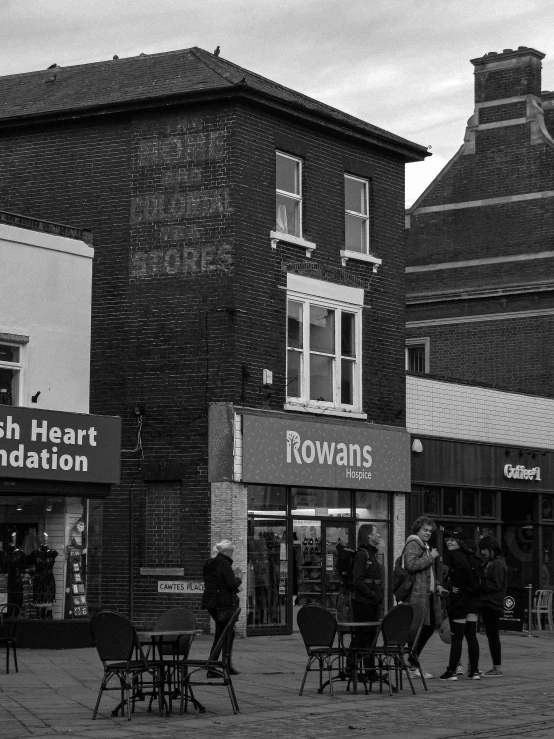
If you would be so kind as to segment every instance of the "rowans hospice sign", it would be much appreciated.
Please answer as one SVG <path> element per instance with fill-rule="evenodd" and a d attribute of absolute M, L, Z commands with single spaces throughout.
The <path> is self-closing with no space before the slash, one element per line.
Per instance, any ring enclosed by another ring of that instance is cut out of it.
<path fill-rule="evenodd" d="M 109 417 L 8 406 L 0 406 L 0 477 L 112 484 L 118 483 L 120 477 L 121 418 Z"/>
<path fill-rule="evenodd" d="M 243 415 L 243 480 L 247 482 L 318 487 L 325 487 L 406 491 L 410 491 L 410 437 L 405 430 L 390 430 L 360 425 L 352 426 L 304 421 L 286 418 Z"/>

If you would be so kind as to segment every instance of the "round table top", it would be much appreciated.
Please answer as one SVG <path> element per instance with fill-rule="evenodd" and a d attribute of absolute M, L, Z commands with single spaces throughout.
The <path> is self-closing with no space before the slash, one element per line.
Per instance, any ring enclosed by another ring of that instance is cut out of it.
<path fill-rule="evenodd" d="M 362 627 L 379 626 L 381 623 L 381 621 L 359 621 L 355 622 L 338 622 L 337 625 L 340 628 L 345 627 L 343 628 Z"/>
<path fill-rule="evenodd" d="M 190 636 L 202 634 L 202 630 L 194 629 L 181 629 L 179 630 L 145 630 L 137 631 L 139 638 L 147 640 L 154 637 L 173 636 Z"/>

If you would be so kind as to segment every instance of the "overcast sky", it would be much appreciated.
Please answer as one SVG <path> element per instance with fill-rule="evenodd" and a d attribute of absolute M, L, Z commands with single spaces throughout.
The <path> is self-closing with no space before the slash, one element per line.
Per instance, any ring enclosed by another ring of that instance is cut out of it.
<path fill-rule="evenodd" d="M 552 3 L 545 0 L 283 0 L 47 0 L 0 0 L 2 32 L 0 47 L 1 75 L 44 69 L 54 62 L 64 66 L 121 57 L 199 46 L 211 52 L 220 44 L 222 57 L 418 143 L 432 147 L 433 156 L 421 163 L 407 165 L 406 203 L 410 205 L 462 144 L 466 122 L 473 111 L 473 67 L 468 61 L 487 52 L 528 45 L 548 54 L 543 63 L 543 89 L 554 89 L 554 15 Z"/>

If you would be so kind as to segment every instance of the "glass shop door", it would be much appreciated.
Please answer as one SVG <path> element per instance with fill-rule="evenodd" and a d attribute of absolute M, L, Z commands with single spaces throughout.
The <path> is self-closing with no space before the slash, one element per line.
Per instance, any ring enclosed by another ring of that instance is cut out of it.
<path fill-rule="evenodd" d="M 339 526 L 336 522 L 315 519 L 307 520 L 293 520 L 293 630 L 297 629 L 296 616 L 299 609 L 306 604 L 322 605 L 338 616 L 340 609 L 341 581 L 337 566 L 340 546 L 354 549 L 354 522 L 341 522 Z"/>

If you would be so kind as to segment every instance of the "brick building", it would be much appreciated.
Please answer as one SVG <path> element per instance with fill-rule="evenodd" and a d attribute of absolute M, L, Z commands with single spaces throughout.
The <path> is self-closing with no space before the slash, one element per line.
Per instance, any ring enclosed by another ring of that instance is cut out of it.
<path fill-rule="evenodd" d="M 93 230 L 96 250 L 93 278 L 91 376 L 91 411 L 119 415 L 123 418 L 123 481 L 103 503 L 101 586 L 94 607 L 116 607 L 140 623 L 152 622 L 164 609 L 181 603 L 199 610 L 201 568 L 213 542 L 227 536 L 236 542 L 235 562 L 249 573 L 242 597 L 243 625 L 254 631 L 290 631 L 294 604 L 322 599 L 332 605 L 336 599 L 333 565 L 338 539 L 353 544 L 357 524 L 378 518 L 388 545 L 386 564 L 404 533 L 404 496 L 409 487 L 409 440 L 405 429 L 403 200 L 405 163 L 423 160 L 427 150 L 194 47 L 187 50 L 42 71 L 0 78 L 0 202 L 7 210 L 67 221 Z"/>
<path fill-rule="evenodd" d="M 554 478 L 551 468 L 552 440 L 549 429 L 554 382 L 554 296 L 552 239 L 554 232 L 554 93 L 541 91 L 542 52 L 523 46 L 471 60 L 475 76 L 475 109 L 468 121 L 463 144 L 445 168 L 408 211 L 406 219 L 407 255 L 407 369 L 414 373 L 430 373 L 431 378 L 408 376 L 409 400 L 413 413 L 407 427 L 422 439 L 422 450 L 412 455 L 411 514 L 432 513 L 443 526 L 460 525 L 470 539 L 492 532 L 501 542 L 509 567 L 509 583 L 526 599 L 521 588 L 531 582 L 535 588 L 552 586 L 552 510 Z M 455 377 L 464 384 L 451 383 Z"/>
<path fill-rule="evenodd" d="M 467 126 L 463 144 L 445 168 L 407 212 L 407 331 L 410 368 L 519 391 L 550 395 L 554 392 L 554 285 L 551 276 L 554 260 L 552 241 L 554 230 L 554 93 L 541 91 L 541 61 L 545 55 L 531 48 L 521 47 L 500 53 L 492 52 L 471 61 L 475 70 L 475 107 Z"/>

